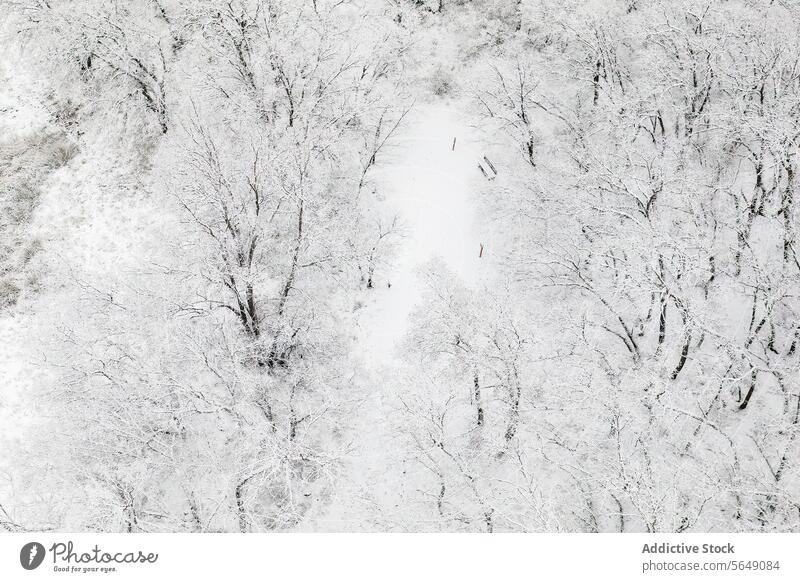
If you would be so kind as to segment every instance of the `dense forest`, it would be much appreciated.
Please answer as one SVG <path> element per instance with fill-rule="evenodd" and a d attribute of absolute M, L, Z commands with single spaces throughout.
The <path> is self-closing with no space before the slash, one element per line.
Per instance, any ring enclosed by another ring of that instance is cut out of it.
<path fill-rule="evenodd" d="M 606 532 L 800 531 L 800 191 L 800 4 L 782 0 L 0 0 L 0 529 L 11 531 L 231 532 L 296 531 Z"/>

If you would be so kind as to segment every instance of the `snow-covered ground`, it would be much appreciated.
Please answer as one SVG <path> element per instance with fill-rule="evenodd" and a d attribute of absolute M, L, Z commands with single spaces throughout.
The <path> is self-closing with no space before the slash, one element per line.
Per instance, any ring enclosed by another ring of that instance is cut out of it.
<path fill-rule="evenodd" d="M 477 180 L 483 180 L 478 167 L 481 156 L 480 144 L 474 141 L 472 129 L 463 121 L 467 118 L 457 102 L 425 104 L 417 107 L 395 144 L 395 149 L 378 174 L 378 187 L 385 196 L 388 210 L 398 216 L 404 235 L 389 273 L 384 273 L 384 280 L 372 302 L 363 309 L 361 320 L 363 354 L 371 367 L 393 362 L 395 345 L 407 329 L 408 315 L 419 299 L 423 286 L 418 279 L 420 267 L 436 257 L 467 283 L 473 282 L 478 275 L 480 243 L 475 228 L 474 204 L 472 198 Z"/>
<path fill-rule="evenodd" d="M 438 101 L 416 105 L 374 177 L 375 189 L 384 197 L 387 214 L 397 216 L 403 235 L 390 266 L 376 273 L 376 288 L 370 291 L 360 312 L 356 356 L 362 360 L 370 397 L 360 406 L 355 433 L 369 434 L 370 438 L 358 439 L 342 480 L 350 494 L 342 493 L 322 522 L 311 525 L 314 530 L 370 529 L 370 516 L 381 516 L 381 529 L 408 522 L 407 516 L 397 515 L 407 484 L 403 482 L 409 460 L 400 457 L 392 420 L 398 401 L 396 377 L 401 367 L 398 348 L 409 328 L 409 318 L 421 299 L 425 286 L 421 278 L 425 265 L 435 258 L 467 284 L 475 284 L 488 261 L 479 257 L 481 243 L 476 228 L 474 195 L 484 178 L 477 167 L 483 153 L 462 103 Z"/>
<path fill-rule="evenodd" d="M 23 410 L 18 404 L 20 395 L 18 391 L 27 384 L 25 378 L 31 375 L 26 358 L 22 351 L 21 337 L 26 331 L 23 319 L 26 313 L 14 313 L 0 310 L 0 357 L 0 445 L 4 436 L 11 438 L 9 427 L 14 427 L 13 435 L 17 433 L 19 428 L 17 423 Z M 13 151 L 17 152 L 21 148 L 13 146 L 16 141 L 21 141 L 32 135 L 45 123 L 45 112 L 35 104 L 34 100 L 27 97 L 27 91 L 20 79 L 26 80 L 24 76 L 13 75 L 0 64 L 0 148 L 5 156 Z M 0 63 L 9 57 L 0 54 Z M 0 179 L 11 180 L 0 173 Z M 0 188 L 9 186 L 0 181 Z M 10 239 L 4 244 L 14 244 Z M 4 197 L 6 192 L 0 192 Z"/>

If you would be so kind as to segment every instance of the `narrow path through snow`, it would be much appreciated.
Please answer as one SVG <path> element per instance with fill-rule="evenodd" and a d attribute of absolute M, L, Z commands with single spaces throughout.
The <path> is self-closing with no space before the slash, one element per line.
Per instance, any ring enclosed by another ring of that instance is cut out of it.
<path fill-rule="evenodd" d="M 427 104 L 416 107 L 396 142 L 392 154 L 377 174 L 377 186 L 386 197 L 387 211 L 397 214 L 405 233 L 389 273 L 383 273 L 384 277 L 392 286 L 380 285 L 373 301 L 364 308 L 361 318 L 362 349 L 370 367 L 393 363 L 395 346 L 408 329 L 408 316 L 420 298 L 422 286 L 418 278 L 418 269 L 432 258 L 439 258 L 467 283 L 477 278 L 480 244 L 474 229 L 474 207 L 472 199 L 476 181 L 482 179 L 478 169 L 481 152 L 479 146 L 472 139 L 472 129 L 465 123 L 466 115 L 456 104 Z"/>
<path fill-rule="evenodd" d="M 359 316 L 358 354 L 366 370 L 370 392 L 355 421 L 355 434 L 370 437 L 356 440 L 343 479 L 354 499 L 336 499 L 323 524 L 316 523 L 313 529 L 346 530 L 369 527 L 369 513 L 381 520 L 383 529 L 390 527 L 404 493 L 403 474 L 404 459 L 392 428 L 391 418 L 397 407 L 394 379 L 400 366 L 398 348 L 409 328 L 409 317 L 421 298 L 424 286 L 420 279 L 420 269 L 431 259 L 437 258 L 467 283 L 475 281 L 478 275 L 480 242 L 475 231 L 475 214 L 472 198 L 478 182 L 484 179 L 477 168 L 482 153 L 467 122 L 467 112 L 456 102 L 417 105 L 409 116 L 390 154 L 382 160 L 373 178 L 376 188 L 385 197 L 386 213 L 397 215 L 404 234 L 390 267 L 376 274 L 377 282 Z M 397 524 L 404 521 L 398 514 Z"/>

